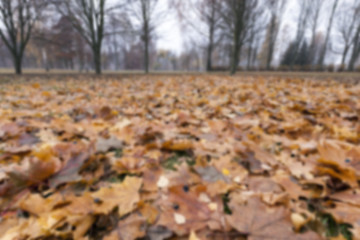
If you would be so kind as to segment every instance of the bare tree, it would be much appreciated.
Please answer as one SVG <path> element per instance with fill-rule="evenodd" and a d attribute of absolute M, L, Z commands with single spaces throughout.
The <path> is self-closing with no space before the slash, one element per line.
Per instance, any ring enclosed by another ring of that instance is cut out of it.
<path fill-rule="evenodd" d="M 243 37 L 245 30 L 244 22 L 245 20 L 246 5 L 246 1 L 226 0 L 227 5 L 227 9 L 229 9 L 228 14 L 223 14 L 225 21 L 229 26 L 231 30 L 233 36 L 233 41 L 231 61 L 230 73 L 235 75 L 239 60 L 239 55 L 241 50 Z"/>
<path fill-rule="evenodd" d="M 126 7 L 127 12 L 132 16 L 129 18 L 134 20 L 134 26 L 138 25 L 138 31 L 141 37 L 143 43 L 144 49 L 144 69 L 145 73 L 149 73 L 149 63 L 150 65 L 149 56 L 149 48 L 151 41 L 155 36 L 154 36 L 156 28 L 163 22 L 165 17 L 166 17 L 167 11 L 161 9 L 161 5 L 159 4 L 159 0 L 128 0 L 127 9 Z"/>
<path fill-rule="evenodd" d="M 219 11 L 221 7 L 221 1 L 215 0 L 203 0 L 193 1 L 173 0 L 172 2 L 176 9 L 180 20 L 183 24 L 183 28 L 190 28 L 196 32 L 200 37 L 204 39 L 206 45 L 205 49 L 206 53 L 206 70 L 211 72 L 213 63 L 212 64 L 213 53 L 216 47 L 221 40 L 221 34 L 219 34 L 220 24 L 222 19 Z M 199 21 L 205 27 L 203 28 L 199 26 Z"/>
<path fill-rule="evenodd" d="M 223 2 L 221 11 L 221 15 L 224 23 L 223 24 L 224 34 L 231 39 L 232 45 L 230 65 L 230 74 L 235 74 L 239 63 L 240 55 L 241 50 L 248 34 L 251 29 L 251 18 L 256 10 L 258 4 L 258 0 L 227 0 Z"/>
<path fill-rule="evenodd" d="M 106 38 L 105 46 L 106 44 L 109 49 L 112 65 L 114 70 L 119 70 L 123 66 L 125 61 L 121 58 L 124 57 L 123 50 L 128 48 L 133 41 L 135 35 L 130 20 L 126 14 L 120 14 L 114 11 L 109 16 L 109 23 L 107 26 L 107 32 L 111 33 Z"/>
<path fill-rule="evenodd" d="M 353 43 L 353 48 L 351 56 L 349 63 L 349 68 L 348 66 L 349 71 L 353 71 L 355 66 L 355 64 L 360 55 L 360 23 L 359 23 L 356 29 L 356 30 Z"/>
<path fill-rule="evenodd" d="M 305 0 L 307 1 L 300 0 L 299 2 L 300 12 L 297 24 L 297 31 L 295 40 L 293 46 L 293 56 L 291 60 L 290 68 L 293 69 L 293 67 L 298 58 L 300 47 L 303 43 L 303 41 L 306 29 L 308 25 L 309 16 L 311 12 L 311 3 L 313 3 L 309 0 Z"/>
<path fill-rule="evenodd" d="M 10 52 L 13 58 L 14 66 L 16 74 L 22 74 L 22 63 L 25 49 L 29 41 L 33 31 L 35 23 L 41 15 L 42 11 L 46 5 L 46 3 L 42 1 L 30 0 L 0 0 L 0 36 L 2 40 Z"/>
<path fill-rule="evenodd" d="M 268 27 L 268 32 L 265 41 L 267 41 L 266 62 L 266 69 L 268 70 L 270 69 L 274 53 L 276 43 L 280 27 L 281 19 L 282 14 L 286 4 L 286 0 L 271 0 L 267 2 L 271 14 L 270 21 Z"/>
<path fill-rule="evenodd" d="M 309 55 L 310 59 L 308 59 L 313 61 L 310 63 L 315 63 L 314 59 L 316 58 L 316 33 L 318 26 L 321 11 L 324 1 L 325 0 L 312 0 L 311 2 L 311 6 L 309 16 L 311 28 L 311 35 L 310 46 Z"/>
<path fill-rule="evenodd" d="M 54 0 L 53 2 L 57 9 L 62 15 L 67 17 L 73 26 L 79 33 L 90 47 L 93 53 L 93 60 L 96 74 L 101 74 L 102 70 L 102 66 L 101 55 L 102 45 L 104 37 L 107 33 L 105 33 L 105 18 L 109 13 L 111 11 L 123 5 L 120 4 L 115 6 L 108 7 L 105 0 Z"/>
<path fill-rule="evenodd" d="M 266 7 L 264 5 L 260 5 L 255 7 L 252 11 L 251 15 L 249 17 L 244 42 L 247 46 L 247 69 L 249 70 L 256 59 L 253 57 L 258 55 L 259 42 L 259 39 L 263 39 L 262 34 L 266 29 L 266 25 L 265 27 L 263 23 L 267 20 L 266 17 L 266 10 L 265 12 Z"/>
<path fill-rule="evenodd" d="M 110 36 L 110 46 L 111 46 L 115 62 L 115 70 L 118 70 L 119 64 L 120 66 L 119 53 L 119 45 L 118 41 L 117 36 L 118 35 L 114 34 Z M 119 25 L 120 20 L 117 15 L 118 14 L 112 14 L 110 18 L 110 27 L 111 27 L 113 32 L 116 32 L 117 28 L 118 23 Z"/>
<path fill-rule="evenodd" d="M 360 2 L 359 0 L 355 0 L 353 5 L 350 7 L 346 6 L 342 8 L 337 18 L 336 24 L 336 28 L 340 36 L 341 41 L 343 45 L 341 65 L 345 66 L 346 59 L 349 51 L 351 47 L 354 42 L 354 38 L 356 30 L 356 25 L 359 21 L 360 15 Z"/>
<path fill-rule="evenodd" d="M 199 2 L 197 5 L 197 9 L 198 15 L 202 21 L 206 24 L 207 28 L 207 36 L 208 42 L 207 40 L 206 70 L 211 72 L 212 68 L 212 57 L 215 46 L 219 39 L 216 35 L 221 19 L 219 15 L 219 5 L 218 1 L 214 0 L 205 0 Z"/>
<path fill-rule="evenodd" d="M 318 64 L 322 69 L 323 67 L 324 61 L 330 37 L 330 35 L 332 27 L 335 14 L 339 1 L 340 0 L 334 0 L 333 7 L 332 5 L 332 10 L 330 15 L 325 38 L 325 41 L 322 48 L 320 52 L 320 55 L 318 60 Z"/>
<path fill-rule="evenodd" d="M 318 25 L 320 14 L 324 0 L 312 0 L 311 2 L 311 6 L 309 15 L 311 28 L 311 42 L 315 42 L 314 41 L 316 35 L 316 32 Z"/>

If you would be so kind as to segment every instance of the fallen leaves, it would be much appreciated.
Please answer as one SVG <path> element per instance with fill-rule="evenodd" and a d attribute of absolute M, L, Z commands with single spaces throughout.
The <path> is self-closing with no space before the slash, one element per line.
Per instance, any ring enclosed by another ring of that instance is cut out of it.
<path fill-rule="evenodd" d="M 240 205 L 234 200 L 231 201 L 229 205 L 232 210 L 232 214 L 226 217 L 230 225 L 240 232 L 247 236 L 249 240 L 272 239 L 300 239 L 309 240 L 322 239 L 314 233 L 309 232 L 304 234 L 296 234 L 292 229 L 292 225 L 289 219 L 289 214 L 284 207 L 273 207 L 271 208 L 262 203 L 260 199 L 256 198 L 249 198 L 246 202 Z"/>
<path fill-rule="evenodd" d="M 142 238 L 158 240 L 183 238 L 192 240 L 207 239 L 307 239 L 360 239 L 359 213 L 360 145 L 360 88 L 358 84 L 305 79 L 243 78 L 205 76 L 162 76 L 117 80 L 113 79 L 46 81 L 40 80 L 2 85 L 0 104 L 0 239 L 133 239 Z"/>
<path fill-rule="evenodd" d="M 135 208 L 137 203 L 140 199 L 139 192 L 138 194 L 140 188 L 142 184 L 142 180 L 138 178 L 134 177 L 127 177 L 123 182 L 118 184 L 116 183 L 112 184 L 108 187 L 102 188 L 98 191 L 90 195 L 95 200 L 96 204 L 93 209 L 96 213 L 100 213 L 107 214 L 117 205 L 119 216 L 122 216 L 130 212 Z"/>

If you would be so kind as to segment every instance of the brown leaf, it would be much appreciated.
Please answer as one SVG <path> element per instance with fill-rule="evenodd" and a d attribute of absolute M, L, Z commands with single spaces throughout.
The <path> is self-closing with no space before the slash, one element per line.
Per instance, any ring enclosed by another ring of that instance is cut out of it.
<path fill-rule="evenodd" d="M 116 137 L 114 136 L 110 136 L 110 137 L 106 139 L 106 138 L 99 137 L 96 142 L 95 148 L 97 153 L 105 153 L 111 149 L 121 149 L 123 146 L 123 142 Z"/>
<path fill-rule="evenodd" d="M 193 148 L 192 142 L 188 140 L 177 140 L 173 141 L 167 141 L 162 144 L 162 149 L 174 151 L 183 151 L 188 150 Z"/>
<path fill-rule="evenodd" d="M 232 210 L 232 214 L 226 218 L 232 227 L 238 231 L 248 236 L 248 240 L 281 239 L 288 240 L 289 239 L 309 240 L 322 239 L 311 231 L 304 234 L 296 234 L 292 229 L 292 225 L 289 219 L 289 212 L 283 207 L 267 207 L 260 199 L 255 197 L 256 198 L 251 198 L 244 204 L 239 206 L 235 201 L 231 201 L 229 205 Z"/>
<path fill-rule="evenodd" d="M 59 185 L 65 183 L 71 182 L 78 181 L 82 178 L 79 174 L 79 171 L 82 166 L 86 160 L 90 157 L 91 154 L 87 151 L 86 151 L 72 157 L 63 168 L 49 179 L 49 183 L 50 187 L 54 188 Z"/>
<path fill-rule="evenodd" d="M 199 201 L 198 197 L 196 192 L 190 191 L 186 191 L 183 186 L 177 186 L 169 188 L 169 194 L 161 199 L 157 203 L 161 210 L 160 218 L 156 224 L 159 225 L 164 226 L 173 231 L 178 235 L 182 235 L 189 234 L 191 230 L 196 230 L 204 228 L 206 225 L 206 221 L 210 218 L 211 211 L 205 203 Z"/>
<path fill-rule="evenodd" d="M 61 165 L 59 160 L 48 153 L 46 149 L 45 152 L 37 155 L 40 159 L 36 157 L 31 157 L 24 159 L 21 165 L 13 165 L 9 166 L 6 172 L 9 177 L 12 184 L 14 184 L 15 189 L 11 189 L 14 191 L 21 190 L 21 188 L 41 183 L 47 179 L 55 173 L 60 169 Z"/>
<path fill-rule="evenodd" d="M 139 190 L 142 184 L 142 179 L 135 177 L 126 177 L 123 183 L 118 183 L 112 184 L 108 187 L 102 188 L 98 191 L 91 194 L 93 199 L 98 199 L 101 203 L 93 205 L 93 209 L 96 213 L 100 213 L 107 214 L 116 206 L 120 207 L 118 211 L 120 216 L 122 216 L 132 211 L 138 206 L 135 205 L 139 202 L 140 198 L 139 194 Z"/>
<path fill-rule="evenodd" d="M 146 233 L 145 230 L 146 222 L 144 217 L 143 217 L 137 213 L 133 213 L 133 214 L 126 218 L 126 219 L 119 221 L 119 222 L 116 229 L 109 235 L 104 238 L 104 240 L 119 240 L 117 239 L 126 240 L 132 240 L 144 237 Z"/>

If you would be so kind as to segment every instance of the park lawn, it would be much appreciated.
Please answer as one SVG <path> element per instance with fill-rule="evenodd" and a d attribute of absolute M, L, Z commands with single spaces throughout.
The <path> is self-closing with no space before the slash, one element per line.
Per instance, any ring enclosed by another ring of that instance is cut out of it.
<path fill-rule="evenodd" d="M 0 84 L 0 239 L 192 239 L 360 239 L 360 194 L 359 190 L 360 168 L 360 83 L 352 76 L 343 81 L 327 76 L 320 79 L 314 76 L 250 74 L 232 77 L 218 74 L 208 75 L 157 74 L 115 77 L 111 76 L 94 78 L 65 76 L 60 80 L 38 76 L 5 81 Z"/>

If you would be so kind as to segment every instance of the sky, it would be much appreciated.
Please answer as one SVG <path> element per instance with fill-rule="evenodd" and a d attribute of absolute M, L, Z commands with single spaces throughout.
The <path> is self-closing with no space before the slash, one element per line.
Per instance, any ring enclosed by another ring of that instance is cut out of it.
<path fill-rule="evenodd" d="M 157 41 L 157 48 L 159 49 L 170 50 L 178 55 L 182 52 L 183 46 L 183 34 L 184 34 L 181 30 L 181 25 L 179 22 L 177 14 L 175 11 L 171 11 L 167 17 L 167 21 L 164 22 L 158 26 L 157 33 L 158 40 Z M 159 4 L 161 7 L 166 9 L 168 6 L 169 0 L 159 0 Z"/>

